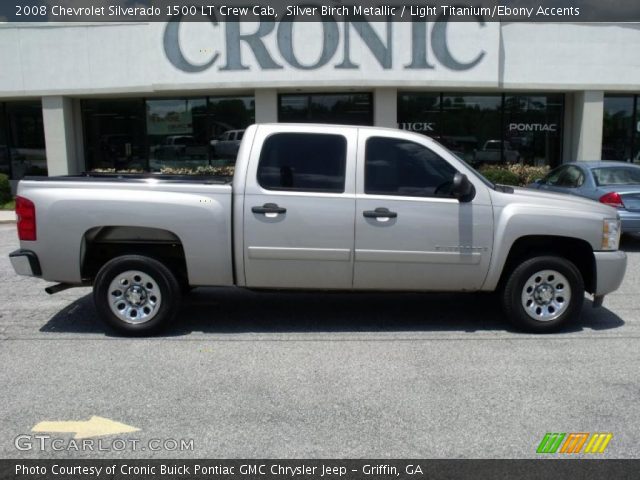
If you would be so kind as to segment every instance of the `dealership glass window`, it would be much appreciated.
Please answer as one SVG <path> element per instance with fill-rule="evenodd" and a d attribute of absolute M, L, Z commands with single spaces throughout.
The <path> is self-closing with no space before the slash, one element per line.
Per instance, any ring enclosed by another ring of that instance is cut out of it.
<path fill-rule="evenodd" d="M 4 109 L 4 104 L 0 103 L 0 173 L 10 176 L 11 172 L 10 160 L 8 143 L 7 138 L 7 133 Z"/>
<path fill-rule="evenodd" d="M 398 128 L 425 134 L 444 143 L 439 135 L 441 112 L 441 94 L 437 93 L 428 93 L 399 93 L 398 98 L 397 112 L 398 118 Z"/>
<path fill-rule="evenodd" d="M 109 100 L 84 100 L 82 104 L 83 122 L 85 142 L 85 154 L 88 170 L 103 170 L 114 169 L 119 171 L 128 170 L 146 170 L 145 128 L 144 103 L 141 99 L 129 99 L 123 100 L 111 99 Z"/>
<path fill-rule="evenodd" d="M 340 135 L 297 133 L 282 133 L 272 135 L 266 139 L 262 148 L 258 167 L 257 178 L 260 185 L 265 188 L 272 190 L 311 191 L 337 193 L 344 193 L 347 143 L 345 137 Z"/>
<path fill-rule="evenodd" d="M 437 140 L 471 165 L 510 163 L 524 162 L 541 165 L 555 165 L 560 163 L 562 143 L 562 126 L 564 99 L 563 95 L 530 94 L 507 95 L 419 92 L 400 92 L 398 96 L 398 127 L 427 135 Z"/>
<path fill-rule="evenodd" d="M 160 171 L 164 169 L 183 169 L 193 170 L 201 166 L 212 165 L 216 166 L 233 164 L 245 128 L 254 122 L 254 96 L 226 96 L 171 99 L 97 99 L 82 101 L 85 150 L 88 170 L 103 169 L 121 171 Z"/>
<path fill-rule="evenodd" d="M 518 157 L 525 164 L 540 166 L 545 165 L 556 165 L 561 163 L 564 98 L 563 94 L 506 94 L 504 98 L 504 133 L 505 147 L 504 156 L 508 155 L 506 148 L 510 147 L 512 151 L 518 153 L 510 155 Z M 509 157 L 506 161 L 513 161 Z"/>
<path fill-rule="evenodd" d="M 210 147 L 211 164 L 215 166 L 231 165 L 235 163 L 236 155 L 246 127 L 255 123 L 255 104 L 253 96 L 234 96 L 232 97 L 209 97 L 208 105 L 209 121 L 208 127 L 209 131 L 208 135 Z"/>
<path fill-rule="evenodd" d="M 619 160 L 629 162 L 640 163 L 640 95 L 604 95 L 604 116 L 602 124 L 602 159 L 607 160 Z"/>
<path fill-rule="evenodd" d="M 632 95 L 621 96 L 619 95 L 606 95 L 604 98 L 603 137 L 602 148 L 602 159 L 609 160 L 629 161 L 633 156 L 634 125 L 637 129 L 637 122 L 634 121 L 634 113 L 636 98 Z"/>
<path fill-rule="evenodd" d="M 373 99 L 370 93 L 318 93 L 314 94 L 279 94 L 279 101 L 278 118 L 280 122 L 317 123 L 331 123 L 353 125 L 373 125 Z"/>
<path fill-rule="evenodd" d="M 146 100 L 147 126 L 147 135 L 149 146 L 149 171 L 161 171 L 165 169 L 194 169 L 200 166 L 208 165 L 210 142 L 207 125 L 207 98 L 189 98 L 191 99 Z"/>
<path fill-rule="evenodd" d="M 498 95 L 451 94 L 443 94 L 442 105 L 440 136 L 444 144 L 471 165 L 503 163 L 499 146 L 496 150 L 496 143 L 501 141 L 501 116 L 502 97 Z"/>
<path fill-rule="evenodd" d="M 0 132 L 0 142 L 6 142 L 4 147 L 0 147 L 5 152 L 0 154 L 0 164 L 5 172 L 10 165 L 10 173 L 12 178 L 19 179 L 27 175 L 32 176 L 47 175 L 47 168 L 45 142 L 42 112 L 42 106 L 40 101 L 18 101 L 14 102 L 7 102 L 4 106 L 3 125 L 0 129 L 4 131 L 4 135 Z"/>

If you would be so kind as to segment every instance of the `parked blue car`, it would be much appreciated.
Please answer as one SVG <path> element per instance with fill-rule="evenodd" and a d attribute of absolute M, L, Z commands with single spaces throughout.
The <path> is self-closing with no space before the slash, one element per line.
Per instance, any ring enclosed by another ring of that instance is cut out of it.
<path fill-rule="evenodd" d="M 585 161 L 564 164 L 552 170 L 542 179 L 537 180 L 526 187 L 546 191 L 572 194 L 592 199 L 617 208 L 622 222 L 622 232 L 627 233 L 640 233 L 640 166 L 629 163 L 610 161 Z"/>

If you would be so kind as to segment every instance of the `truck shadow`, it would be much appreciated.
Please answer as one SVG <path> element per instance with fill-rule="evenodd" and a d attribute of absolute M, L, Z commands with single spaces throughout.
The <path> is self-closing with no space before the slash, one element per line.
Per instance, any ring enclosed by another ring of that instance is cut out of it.
<path fill-rule="evenodd" d="M 503 317 L 497 296 L 486 294 L 359 293 L 255 292 L 230 288 L 198 288 L 186 296 L 176 322 L 163 332 L 161 336 L 179 336 L 197 332 L 226 334 L 249 333 L 279 333 L 382 332 L 448 331 L 452 332 L 501 331 L 517 332 Z M 119 335 L 99 321 L 90 294 L 74 302 L 53 316 L 39 331 L 45 332 L 76 333 L 103 333 L 109 336 Z M 621 327 L 625 322 L 605 307 L 594 309 L 586 298 L 580 321 L 566 328 L 565 333 L 586 330 L 606 330 Z"/>
<path fill-rule="evenodd" d="M 620 245 L 620 249 L 626 252 L 640 252 L 640 234 L 626 234 L 621 237 Z"/>

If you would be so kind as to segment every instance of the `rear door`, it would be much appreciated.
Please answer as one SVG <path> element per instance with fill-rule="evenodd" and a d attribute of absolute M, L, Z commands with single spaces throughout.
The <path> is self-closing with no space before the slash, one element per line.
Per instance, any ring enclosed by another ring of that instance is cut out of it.
<path fill-rule="evenodd" d="M 317 129 L 311 126 L 290 126 L 285 133 L 276 126 L 259 126 L 253 143 L 245 187 L 244 214 L 244 259 L 246 283 L 248 287 L 278 288 L 351 289 L 353 277 L 355 157 L 357 144 L 357 128 L 346 127 Z"/>
<path fill-rule="evenodd" d="M 434 144 L 430 146 L 413 136 L 403 138 L 402 134 L 384 136 L 362 129 L 359 137 L 357 182 L 354 287 L 358 289 L 402 290 L 476 290 L 480 288 L 487 273 L 493 245 L 493 214 L 488 188 L 481 180 L 469 173 L 469 177 L 477 191 L 472 201 L 463 204 L 449 194 L 454 174 L 464 166 L 441 147 Z"/>

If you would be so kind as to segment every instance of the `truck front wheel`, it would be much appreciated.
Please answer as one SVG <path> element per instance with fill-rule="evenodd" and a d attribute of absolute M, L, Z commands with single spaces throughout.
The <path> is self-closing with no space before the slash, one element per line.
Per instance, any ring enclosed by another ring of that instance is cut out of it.
<path fill-rule="evenodd" d="M 139 255 L 126 255 L 112 259 L 101 268 L 95 279 L 93 290 L 94 302 L 100 317 L 108 324 L 121 333 L 128 335 L 149 335 L 155 333 L 173 319 L 177 313 L 181 298 L 181 289 L 176 277 L 165 265 L 155 259 Z"/>
<path fill-rule="evenodd" d="M 502 295 L 503 307 L 508 318 L 517 327 L 524 330 L 537 333 L 550 333 L 558 330 L 568 323 L 577 319 L 581 309 L 584 297 L 584 283 L 580 272 L 573 263 L 561 257 L 549 256 L 539 256 L 527 260 L 515 268 L 508 277 Z"/>

